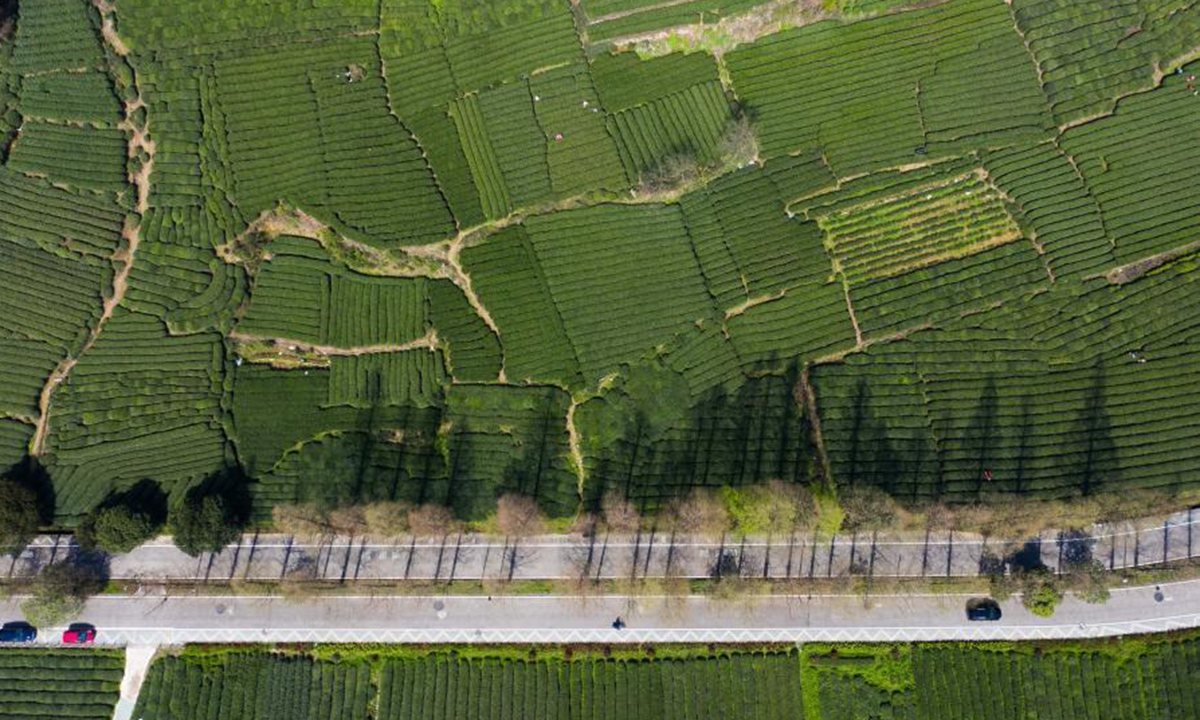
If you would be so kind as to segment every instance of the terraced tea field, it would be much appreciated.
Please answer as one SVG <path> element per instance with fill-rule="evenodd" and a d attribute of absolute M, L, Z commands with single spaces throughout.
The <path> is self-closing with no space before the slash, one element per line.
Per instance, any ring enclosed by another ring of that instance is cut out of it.
<path fill-rule="evenodd" d="M 175 501 L 195 485 L 241 467 L 254 519 L 268 520 L 278 504 L 313 502 L 326 508 L 384 500 L 447 505 L 462 519 L 486 519 L 506 492 L 532 496 L 549 517 L 567 521 L 616 491 L 649 513 L 696 488 L 783 482 L 878 487 L 910 503 L 1062 498 L 1146 490 L 1171 493 L 1200 489 L 1200 263 L 1200 143 L 1200 5 L 1184 0 L 1073 3 L 1066 0 L 842 0 L 797 12 L 751 0 L 466 0 L 444 3 L 421 0 L 192 0 L 186 13 L 165 0 L 21 0 L 0 45 L 0 471 L 33 456 L 52 484 L 57 524 L 69 527 L 114 494 L 149 480 Z M 349 715 L 382 687 L 381 717 L 415 717 L 403 698 L 423 671 L 400 664 L 380 674 L 255 658 L 323 699 L 327 685 Z M 650 704 L 666 676 L 613 664 L 612 683 L 636 682 Z M 887 699 L 891 715 L 954 716 L 910 695 Z M 464 675 L 466 686 L 517 682 L 509 665 Z M 746 674 L 791 663 L 774 656 L 743 661 Z M 799 701 L 785 694 L 761 716 L 793 715 Z M 554 670 L 563 686 L 610 681 Z M 522 681 L 543 692 L 544 668 Z M 918 687 L 926 663 L 912 651 Z"/>
<path fill-rule="evenodd" d="M 1111 643 L 853 645 L 750 649 L 661 648 L 654 651 L 545 648 L 474 648 L 460 652 L 423 650 L 267 651 L 259 650 L 201 651 L 160 658 L 150 669 L 133 715 L 146 720 L 224 718 L 235 720 L 282 717 L 319 719 L 368 717 L 393 720 L 578 718 L 792 720 L 859 720 L 863 718 L 1013 718 L 1035 713 L 1044 718 L 1192 717 L 1197 710 L 1194 690 L 1200 647 L 1194 634 L 1130 640 L 1120 649 Z"/>
<path fill-rule="evenodd" d="M 123 652 L 118 650 L 69 649 L 58 650 L 4 648 L 0 655 L 0 719 L 89 718 L 104 720 L 112 717 L 123 674 Z"/>

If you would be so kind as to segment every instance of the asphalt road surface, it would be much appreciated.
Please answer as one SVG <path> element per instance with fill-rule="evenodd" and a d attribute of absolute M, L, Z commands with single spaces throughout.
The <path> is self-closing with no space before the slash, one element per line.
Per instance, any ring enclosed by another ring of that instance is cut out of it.
<path fill-rule="evenodd" d="M 964 607 L 969 596 L 940 594 L 863 596 L 857 595 L 772 596 L 749 601 L 724 601 L 707 598 L 530 596 L 424 596 L 418 597 L 326 596 L 318 598 L 207 596 L 101 596 L 92 599 L 78 620 L 98 626 L 100 644 L 161 645 L 203 642 L 295 642 L 544 643 L 595 642 L 770 642 L 989 639 L 1034 639 L 1111 636 L 1200 626 L 1200 579 L 1162 585 L 1116 589 L 1106 605 L 1088 605 L 1068 596 L 1052 619 L 1034 617 L 1015 600 L 1002 603 L 1003 617 L 999 622 L 967 622 Z M 0 602 L 0 618 L 20 619 L 19 598 Z M 56 643 L 61 629 L 43 629 L 38 643 Z M 622 630 L 611 627 L 618 616 L 627 624 Z"/>

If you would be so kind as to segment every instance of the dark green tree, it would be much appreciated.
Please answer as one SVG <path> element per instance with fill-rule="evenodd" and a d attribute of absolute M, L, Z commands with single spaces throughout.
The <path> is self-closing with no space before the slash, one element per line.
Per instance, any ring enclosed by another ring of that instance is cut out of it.
<path fill-rule="evenodd" d="M 77 538 L 82 546 L 89 549 L 98 549 L 111 554 L 127 553 L 153 537 L 159 528 L 149 515 L 123 504 L 96 509 L 86 518 L 77 530 Z"/>
<path fill-rule="evenodd" d="M 218 495 L 204 495 L 190 492 L 182 502 L 172 508 L 169 518 L 169 524 L 174 537 L 174 544 L 190 556 L 197 556 L 204 552 L 217 552 L 237 539 L 240 531 L 239 522 L 224 498 Z"/>
<path fill-rule="evenodd" d="M 31 596 L 22 603 L 21 608 L 26 620 L 36 626 L 53 626 L 61 624 L 74 618 L 82 611 L 87 598 L 102 591 L 107 581 L 107 569 L 103 562 L 93 557 L 76 555 L 62 562 L 52 564 L 44 568 L 35 579 L 31 588 Z"/>

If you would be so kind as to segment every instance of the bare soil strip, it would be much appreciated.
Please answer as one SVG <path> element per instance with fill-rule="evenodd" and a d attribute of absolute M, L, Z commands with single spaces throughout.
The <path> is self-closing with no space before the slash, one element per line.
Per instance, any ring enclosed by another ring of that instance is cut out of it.
<path fill-rule="evenodd" d="M 1168 263 L 1186 255 L 1200 250 L 1200 239 L 1183 246 L 1141 259 L 1132 263 L 1113 268 L 1104 274 L 1104 278 L 1113 285 L 1122 285 L 1138 279 L 1150 272 Z"/>
<path fill-rule="evenodd" d="M 575 412 L 580 402 L 573 397 L 566 416 L 566 427 L 569 439 L 569 449 L 571 457 L 575 465 L 575 471 L 578 481 L 577 491 L 582 495 L 584 491 L 585 476 L 584 461 L 581 448 L 580 436 L 575 421 Z"/>
<path fill-rule="evenodd" d="M 434 349 L 438 342 L 437 330 L 430 330 L 422 337 L 407 343 L 399 344 L 386 344 L 346 347 L 315 344 L 293 339 L 278 337 L 265 337 L 234 331 L 228 337 L 239 342 L 259 342 L 272 344 L 278 347 L 280 356 L 288 352 L 313 353 L 330 357 L 341 356 L 357 356 L 373 354 L 392 353 L 420 349 Z"/>
<path fill-rule="evenodd" d="M 734 317 L 744 314 L 748 310 L 759 305 L 781 299 L 788 293 L 786 288 L 773 293 L 749 298 L 735 306 L 726 310 L 723 317 L 727 321 Z"/>

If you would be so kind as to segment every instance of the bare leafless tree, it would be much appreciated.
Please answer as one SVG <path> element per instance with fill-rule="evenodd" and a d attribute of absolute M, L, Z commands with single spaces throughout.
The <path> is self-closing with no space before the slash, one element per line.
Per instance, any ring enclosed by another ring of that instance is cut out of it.
<path fill-rule="evenodd" d="M 395 537 L 404 534 L 409 531 L 409 515 L 413 508 L 412 504 L 405 502 L 384 501 L 370 504 L 362 508 L 368 533 L 385 537 Z"/>
<path fill-rule="evenodd" d="M 496 522 L 500 531 L 506 535 L 518 538 L 536 535 L 544 531 L 545 527 L 545 519 L 535 500 L 528 496 L 509 493 L 501 496 L 497 502 Z"/>
<path fill-rule="evenodd" d="M 278 531 L 300 537 L 312 538 L 329 534 L 331 530 L 328 518 L 324 512 L 314 504 L 310 503 L 302 504 L 288 504 L 276 505 L 272 511 L 273 524 Z"/>
<path fill-rule="evenodd" d="M 686 496 L 672 500 L 664 516 L 664 520 L 681 533 L 710 535 L 715 536 L 723 534 L 730 529 L 730 518 L 723 501 L 716 492 L 702 488 L 696 488 Z"/>
<path fill-rule="evenodd" d="M 455 530 L 457 524 L 450 510 L 444 506 L 433 504 L 426 504 L 415 507 L 408 512 L 407 519 L 408 528 L 411 533 L 418 536 L 443 536 Z"/>
<path fill-rule="evenodd" d="M 602 498 L 602 510 L 605 523 L 609 530 L 616 533 L 630 533 L 639 529 L 641 521 L 640 515 L 630 500 L 618 490 L 610 489 Z"/>

